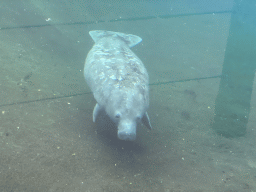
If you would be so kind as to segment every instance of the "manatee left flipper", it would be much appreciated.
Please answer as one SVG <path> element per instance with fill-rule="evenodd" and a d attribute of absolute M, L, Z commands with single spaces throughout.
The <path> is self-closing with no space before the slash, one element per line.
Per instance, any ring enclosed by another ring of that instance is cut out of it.
<path fill-rule="evenodd" d="M 152 128 L 149 117 L 147 112 L 146 112 L 143 117 L 142 119 L 142 123 L 149 129 L 151 130 Z"/>
<path fill-rule="evenodd" d="M 100 107 L 100 106 L 97 102 L 96 104 L 93 111 L 93 122 L 95 122 L 97 117 L 99 113 L 102 109 L 102 107 Z"/>

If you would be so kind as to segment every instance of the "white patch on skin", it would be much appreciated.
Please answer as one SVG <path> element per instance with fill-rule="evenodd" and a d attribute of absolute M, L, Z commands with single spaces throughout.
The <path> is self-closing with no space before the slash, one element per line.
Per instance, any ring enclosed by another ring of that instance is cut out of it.
<path fill-rule="evenodd" d="M 119 81 L 123 80 L 123 79 L 120 75 L 118 78 Z"/>
<path fill-rule="evenodd" d="M 99 75 L 100 79 L 104 79 L 105 77 L 104 71 L 103 73 L 102 71 Z"/>
<path fill-rule="evenodd" d="M 112 79 L 115 80 L 116 80 L 116 76 L 115 75 L 112 75 L 108 77 Z"/>

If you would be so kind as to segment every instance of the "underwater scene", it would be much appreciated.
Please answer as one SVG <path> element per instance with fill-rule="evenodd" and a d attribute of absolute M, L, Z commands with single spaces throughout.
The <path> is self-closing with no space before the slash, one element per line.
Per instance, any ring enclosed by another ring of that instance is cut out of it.
<path fill-rule="evenodd" d="M 0 175 L 0 192 L 7 192 L 248 192 L 256 192 L 256 82 L 255 78 L 256 64 L 256 5 L 254 1 L 246 0 L 207 0 L 203 1 L 189 0 L 143 1 L 64 0 L 60 1 L 26 0 L 1 0 L 0 5 Z"/>

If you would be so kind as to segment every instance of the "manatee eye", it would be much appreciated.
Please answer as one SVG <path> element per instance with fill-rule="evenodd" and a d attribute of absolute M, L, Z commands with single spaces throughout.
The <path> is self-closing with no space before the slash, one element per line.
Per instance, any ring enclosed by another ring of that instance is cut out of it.
<path fill-rule="evenodd" d="M 120 118 L 120 114 L 118 114 L 120 113 L 116 114 L 115 118 Z"/>
<path fill-rule="evenodd" d="M 136 118 L 137 121 L 141 120 L 141 118 L 142 117 L 138 116 Z"/>

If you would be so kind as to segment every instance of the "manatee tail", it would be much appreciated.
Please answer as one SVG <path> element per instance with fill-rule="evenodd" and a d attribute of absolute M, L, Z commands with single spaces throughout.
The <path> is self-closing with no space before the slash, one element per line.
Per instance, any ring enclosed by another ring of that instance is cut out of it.
<path fill-rule="evenodd" d="M 99 30 L 94 30 L 89 32 L 90 35 L 94 41 L 95 42 L 97 42 L 99 39 L 110 36 L 114 36 L 121 39 L 122 40 L 130 47 L 132 47 L 136 45 L 142 41 L 142 39 L 138 36 L 130 34 L 126 34 L 118 32 L 107 31 Z"/>

